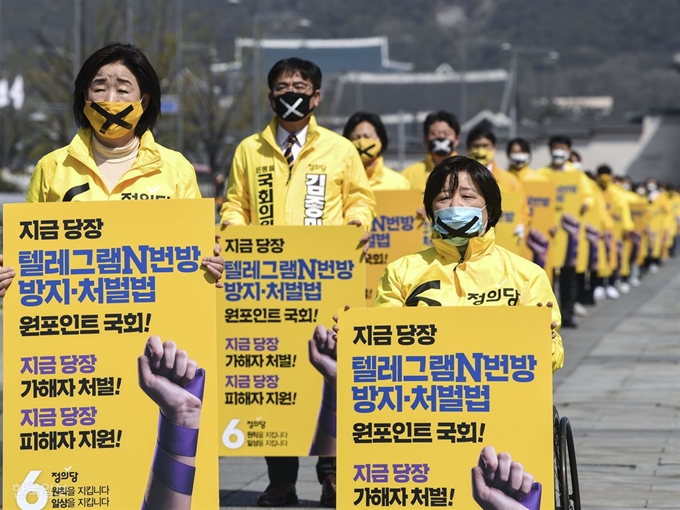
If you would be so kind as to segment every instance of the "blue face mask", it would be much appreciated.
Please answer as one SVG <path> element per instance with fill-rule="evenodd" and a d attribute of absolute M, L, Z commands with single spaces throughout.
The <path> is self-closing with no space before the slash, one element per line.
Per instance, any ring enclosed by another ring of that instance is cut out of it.
<path fill-rule="evenodd" d="M 480 236 L 486 227 L 482 222 L 482 212 L 486 207 L 482 208 L 457 206 L 458 207 L 450 207 L 434 211 L 434 227 L 440 234 L 443 239 L 457 246 L 461 246 L 467 244 L 470 238 Z"/>

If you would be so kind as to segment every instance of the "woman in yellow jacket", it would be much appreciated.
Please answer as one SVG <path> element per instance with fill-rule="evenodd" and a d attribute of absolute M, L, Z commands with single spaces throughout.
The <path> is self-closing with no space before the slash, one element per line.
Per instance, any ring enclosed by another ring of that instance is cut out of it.
<path fill-rule="evenodd" d="M 76 123 L 80 129 L 69 145 L 52 152 L 41 159 L 37 164 L 28 189 L 27 202 L 131 200 L 182 198 L 200 198 L 195 171 L 191 164 L 179 153 L 158 145 L 151 132 L 160 114 L 161 91 L 158 77 L 146 57 L 138 48 L 128 44 L 112 43 L 93 53 L 84 63 L 75 81 L 73 97 L 73 111 Z"/>
<path fill-rule="evenodd" d="M 537 265 L 495 244 L 494 228 L 501 215 L 501 192 L 493 175 L 480 163 L 465 157 L 453 157 L 445 160 L 435 167 L 428 180 L 424 195 L 424 204 L 428 218 L 434 222 L 433 247 L 415 254 L 403 257 L 388 265 L 379 284 L 374 306 L 552 306 L 552 371 L 563 367 L 564 354 L 561 338 L 557 332 L 561 322 L 561 316 L 547 274 Z"/>
<path fill-rule="evenodd" d="M 398 172 L 385 166 L 383 156 L 388 146 L 388 139 L 385 127 L 377 113 L 357 112 L 348 119 L 343 130 L 343 136 L 351 141 L 356 146 L 365 169 L 372 190 L 406 190 L 411 189 L 409 181 Z"/>
<path fill-rule="evenodd" d="M 49 153 L 38 162 L 30 181 L 26 202 L 44 202 L 173 199 L 201 198 L 194 168 L 180 153 L 168 149 L 156 143 L 151 131 L 160 114 L 161 89 L 157 74 L 142 51 L 130 44 L 112 43 L 96 51 L 84 62 L 75 81 L 73 97 L 73 113 L 79 130 L 69 145 Z M 221 278 L 223 263 L 217 244 L 214 256 L 203 258 L 202 265 L 217 281 Z M 0 255 L 0 299 L 4 295 L 14 276 L 13 270 L 2 266 L 2 255 Z"/>

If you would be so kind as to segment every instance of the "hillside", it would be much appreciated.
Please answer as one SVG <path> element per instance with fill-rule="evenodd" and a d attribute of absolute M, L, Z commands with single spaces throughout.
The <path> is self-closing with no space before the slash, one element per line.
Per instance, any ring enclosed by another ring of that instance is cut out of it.
<path fill-rule="evenodd" d="M 219 169 L 228 162 L 230 147 L 224 148 L 224 132 L 240 135 L 251 127 L 249 76 L 245 75 L 239 91 L 209 75 L 209 63 L 233 61 L 235 37 L 332 38 L 388 36 L 391 60 L 414 63 L 417 71 L 431 71 L 444 62 L 459 70 L 461 63 L 461 43 L 466 40 L 468 69 L 510 67 L 510 52 L 501 50 L 501 43 L 508 42 L 520 49 L 519 65 L 521 117 L 541 121 L 543 115 L 560 115 L 543 107 L 532 108 L 530 103 L 539 97 L 601 95 L 614 97 L 614 110 L 607 123 L 636 118 L 651 108 L 677 108 L 680 104 L 680 74 L 671 67 L 672 55 L 680 49 L 680 0 L 188 0 L 3 0 L 0 4 L 0 58 L 3 74 L 10 79 L 20 73 L 26 78 L 26 104 L 22 113 L 0 108 L 0 123 L 7 127 L 4 144 L 0 149 L 0 166 L 19 167 L 71 139 L 73 128 L 70 113 L 73 73 L 73 49 L 76 34 L 81 43 L 81 60 L 106 42 L 126 39 L 126 13 L 132 14 L 133 41 L 144 49 L 160 76 L 164 93 L 173 92 L 175 76 L 175 5 L 183 5 L 182 15 L 185 79 L 187 84 L 184 140 L 190 157 Z M 158 140 L 175 147 L 175 118 L 167 115 L 157 127 Z M 224 93 L 225 87 L 236 94 L 235 107 L 225 112 L 216 94 Z M 559 52 L 560 58 L 548 64 L 543 57 L 548 50 Z M 81 5 L 79 26 L 74 26 L 76 5 Z M 38 127 L 30 115 L 37 110 L 42 118 Z"/>
<path fill-rule="evenodd" d="M 544 70 L 538 57 L 522 56 L 519 71 L 526 81 L 523 85 L 535 94 L 570 95 L 614 95 L 616 112 L 640 111 L 648 107 L 669 107 L 680 103 L 680 77 L 670 66 L 672 54 L 680 49 L 680 1 L 672 0 L 385 0 L 184 0 L 184 41 L 214 44 L 220 61 L 233 59 L 233 37 L 251 35 L 254 13 L 258 11 L 259 33 L 265 37 L 360 37 L 386 34 L 390 41 L 390 57 L 395 60 L 413 62 L 418 70 L 432 70 L 445 61 L 457 69 L 460 65 L 460 43 L 463 36 L 469 41 L 468 60 L 470 69 L 509 65 L 509 54 L 498 49 L 500 42 L 506 41 L 524 48 L 544 48 L 558 51 L 561 57 L 555 69 Z M 6 68 L 25 66 L 24 52 L 36 43 L 35 33 L 40 33 L 57 46 L 73 47 L 73 0 L 5 0 L 2 4 L 2 35 Z M 106 0 L 83 0 L 82 29 L 84 55 L 104 40 L 124 38 L 125 3 Z M 133 3 L 134 31 L 138 41 L 158 29 L 171 32 L 174 25 L 174 0 L 151 0 Z M 151 50 L 162 51 L 169 40 L 155 37 Z M 311 20 L 311 26 L 302 29 L 294 22 L 302 17 Z M 478 40 L 495 41 L 495 44 L 479 44 Z"/>

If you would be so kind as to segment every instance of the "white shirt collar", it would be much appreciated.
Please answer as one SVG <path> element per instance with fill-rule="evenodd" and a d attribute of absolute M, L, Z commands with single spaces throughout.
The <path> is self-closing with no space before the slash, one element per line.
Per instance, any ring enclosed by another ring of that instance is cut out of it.
<path fill-rule="evenodd" d="M 277 133 L 276 137 L 279 147 L 284 151 L 287 143 L 287 139 L 290 133 L 283 128 L 279 123 L 277 126 Z M 297 140 L 297 148 L 302 148 L 305 143 L 309 125 L 307 125 L 297 132 L 291 134 L 294 134 Z"/>

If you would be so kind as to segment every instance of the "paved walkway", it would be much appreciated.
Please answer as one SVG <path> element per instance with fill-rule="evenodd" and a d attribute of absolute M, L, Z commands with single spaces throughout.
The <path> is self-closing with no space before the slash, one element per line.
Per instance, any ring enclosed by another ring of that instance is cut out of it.
<path fill-rule="evenodd" d="M 566 366 L 554 376 L 555 402 L 561 414 L 570 417 L 575 437 L 583 510 L 680 509 L 680 260 L 675 260 L 662 267 L 660 273 L 646 278 L 641 286 L 617 301 L 608 301 L 591 310 L 591 316 L 580 321 L 580 329 L 563 331 L 566 355 Z M 221 507 L 233 510 L 255 508 L 256 497 L 267 485 L 266 466 L 263 458 L 230 458 L 220 460 L 220 491 Z M 301 508 L 318 508 L 320 489 L 314 470 L 315 460 L 302 458 L 297 488 Z"/>
<path fill-rule="evenodd" d="M 555 402 L 562 414 L 569 416 L 574 430 L 583 505 L 585 509 L 653 509 L 680 508 L 680 262 L 674 259 L 659 274 L 650 276 L 641 287 L 617 302 L 607 302 L 605 307 L 583 325 L 588 334 L 583 337 L 568 335 L 565 350 L 569 352 L 571 341 L 576 342 L 575 355 L 582 357 L 567 367 L 563 376 L 556 383 Z"/>

